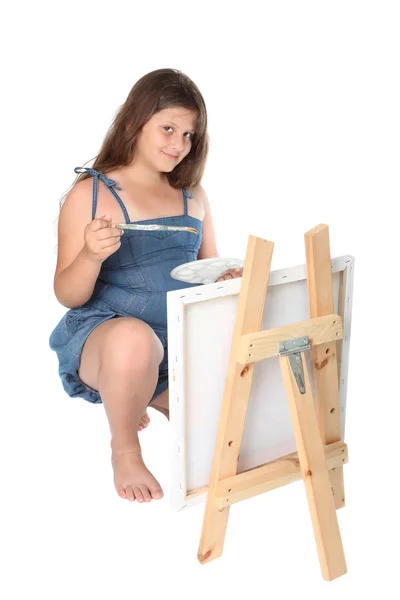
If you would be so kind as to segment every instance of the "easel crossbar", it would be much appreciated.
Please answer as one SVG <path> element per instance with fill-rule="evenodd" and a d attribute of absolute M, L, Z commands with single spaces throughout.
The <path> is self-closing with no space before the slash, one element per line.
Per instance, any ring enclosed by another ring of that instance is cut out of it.
<path fill-rule="evenodd" d="M 344 335 L 342 319 L 339 315 L 331 314 L 330 315 L 319 317 L 277 328 L 270 329 L 242 335 L 239 344 L 236 359 L 240 364 L 248 364 L 279 355 L 279 344 L 295 338 L 299 338 L 304 336 L 309 338 L 309 343 L 313 346 L 336 341 L 343 339 Z"/>
<path fill-rule="evenodd" d="M 300 463 L 297 451 L 291 454 L 219 481 L 215 493 L 214 504 L 219 508 L 223 508 L 246 499 L 283 486 L 303 478 L 301 471 Z M 348 455 L 347 446 L 344 442 L 340 441 L 328 445 L 324 447 L 327 470 L 332 470 L 342 466 L 348 462 Z"/>

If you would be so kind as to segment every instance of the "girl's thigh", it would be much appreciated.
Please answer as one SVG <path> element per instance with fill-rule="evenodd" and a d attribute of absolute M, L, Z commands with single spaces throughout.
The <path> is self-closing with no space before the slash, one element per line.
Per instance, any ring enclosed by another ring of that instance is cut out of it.
<path fill-rule="evenodd" d="M 83 347 L 79 372 L 79 376 L 86 385 L 98 391 L 98 377 L 100 366 L 106 365 L 108 369 L 115 365 L 120 369 L 126 365 L 127 370 L 138 361 L 146 361 L 155 360 L 158 367 L 164 356 L 164 349 L 160 340 L 150 326 L 140 319 L 127 317 L 117 317 L 102 323 L 95 328 L 88 337 Z"/>

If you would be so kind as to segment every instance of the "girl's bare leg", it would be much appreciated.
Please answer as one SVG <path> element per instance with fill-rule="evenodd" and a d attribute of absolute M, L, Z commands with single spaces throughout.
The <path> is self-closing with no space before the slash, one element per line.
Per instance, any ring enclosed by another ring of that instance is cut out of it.
<path fill-rule="evenodd" d="M 161 486 L 146 467 L 143 461 L 137 432 L 139 423 L 154 392 L 158 379 L 158 369 L 164 355 L 164 349 L 159 339 L 151 328 L 144 322 L 134 318 L 119 317 L 100 324 L 89 336 L 84 346 L 81 359 L 80 377 L 87 385 L 99 391 L 109 423 L 111 435 L 112 463 L 114 471 L 114 483 L 119 495 L 131 501 L 137 500 L 141 502 L 163 497 Z"/>
<path fill-rule="evenodd" d="M 169 392 L 168 387 L 165 391 L 158 395 L 150 402 L 149 406 L 155 409 L 164 415 L 169 421 Z M 150 419 L 147 412 L 142 416 L 138 429 L 140 431 L 147 427 L 150 422 Z"/>
<path fill-rule="evenodd" d="M 149 407 L 153 408 L 157 410 L 166 416 L 169 421 L 169 391 L 168 387 L 165 391 L 158 395 L 150 402 Z"/>

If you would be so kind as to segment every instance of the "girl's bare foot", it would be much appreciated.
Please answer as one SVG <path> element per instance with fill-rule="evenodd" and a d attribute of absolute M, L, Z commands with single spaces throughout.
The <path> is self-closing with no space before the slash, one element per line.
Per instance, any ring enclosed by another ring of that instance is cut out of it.
<path fill-rule="evenodd" d="M 140 431 L 147 427 L 148 426 L 150 422 L 150 418 L 148 415 L 147 410 L 144 415 L 142 417 L 138 427 L 138 431 Z"/>
<path fill-rule="evenodd" d="M 153 499 L 160 499 L 164 496 L 160 485 L 144 464 L 140 447 L 129 449 L 125 451 L 119 451 L 113 450 L 112 455 L 112 464 L 114 471 L 114 481 L 115 487 L 119 496 L 132 502 L 136 500 L 140 503 L 145 502 L 149 502 Z"/>

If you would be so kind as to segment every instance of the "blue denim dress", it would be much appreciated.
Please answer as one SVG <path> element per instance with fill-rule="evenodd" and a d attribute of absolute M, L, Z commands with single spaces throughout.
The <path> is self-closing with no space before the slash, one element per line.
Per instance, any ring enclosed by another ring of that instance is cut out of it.
<path fill-rule="evenodd" d="M 125 230 L 121 238 L 121 247 L 103 262 L 92 296 L 86 303 L 67 312 L 50 335 L 50 347 L 57 353 L 59 361 L 59 373 L 65 392 L 72 397 L 80 397 L 93 403 L 102 403 L 99 393 L 82 382 L 78 374 L 83 345 L 91 332 L 100 324 L 112 318 L 123 316 L 137 318 L 147 323 L 154 331 L 164 346 L 164 357 L 159 367 L 159 376 L 157 386 L 150 401 L 165 390 L 168 386 L 167 317 L 166 295 L 168 291 L 192 287 L 199 284 L 184 283 L 173 279 L 170 274 L 171 270 L 180 265 L 197 259 L 202 239 L 202 221 L 189 215 L 187 209 L 187 199 L 193 196 L 182 188 L 183 214 L 174 216 L 132 222 L 124 205 L 116 190 L 120 190 L 115 181 L 92 169 L 76 167 L 75 173 L 88 172 L 93 178 L 93 190 L 92 219 L 95 219 L 99 181 L 106 185 L 121 207 L 126 223 L 176 225 L 193 227 L 199 234 L 187 231 L 159 231 Z"/>

